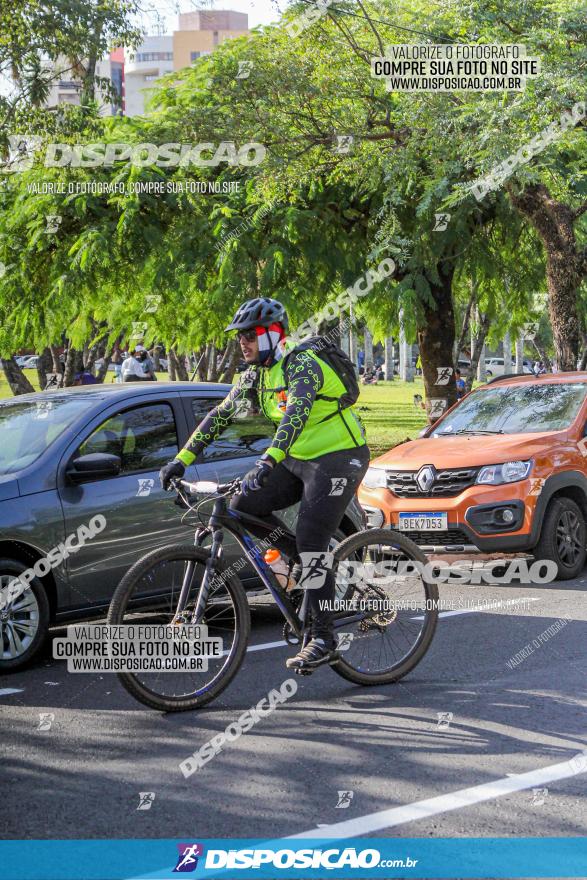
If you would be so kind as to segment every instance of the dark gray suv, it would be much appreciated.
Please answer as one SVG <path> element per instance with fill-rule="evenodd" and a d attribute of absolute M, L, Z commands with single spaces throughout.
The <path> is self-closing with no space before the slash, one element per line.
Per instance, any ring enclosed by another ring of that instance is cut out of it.
<path fill-rule="evenodd" d="M 50 624 L 104 613 L 120 579 L 138 558 L 155 547 L 181 540 L 192 541 L 194 528 L 181 520 L 184 512 L 173 503 L 173 496 L 160 490 L 158 475 L 160 467 L 175 456 L 202 417 L 228 393 L 229 385 L 184 383 L 132 383 L 90 386 L 25 395 L 0 402 L 0 596 L 0 672 L 19 668 L 41 648 Z M 266 450 L 273 433 L 271 424 L 260 416 L 249 416 L 232 424 L 219 440 L 210 445 L 187 472 L 187 478 L 224 482 L 244 474 L 252 466 L 252 458 Z M 31 589 L 9 601 L 8 584 L 49 554 L 50 563 L 43 563 L 30 581 Z M 338 539 L 363 528 L 363 514 L 357 500 L 352 501 L 344 518 Z M 105 517 L 105 526 L 94 537 L 81 541 L 79 530 L 95 518 Z M 256 586 L 252 569 L 242 569 L 243 580 L 250 589 Z M 282 514 L 290 526 L 295 519 L 295 507 Z M 65 554 L 55 548 L 63 544 L 80 548 Z M 227 545 L 227 553 L 243 554 L 236 544 Z"/>

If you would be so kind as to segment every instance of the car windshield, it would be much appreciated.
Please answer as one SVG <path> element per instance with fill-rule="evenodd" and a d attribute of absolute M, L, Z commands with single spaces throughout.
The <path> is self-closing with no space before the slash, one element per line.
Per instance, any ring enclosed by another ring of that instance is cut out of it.
<path fill-rule="evenodd" d="M 552 383 L 530 384 L 520 385 L 499 385 L 474 393 L 468 397 L 436 427 L 431 436 L 437 437 L 449 434 L 466 433 L 529 433 L 562 430 L 570 426 L 577 414 L 587 392 L 587 383 Z"/>
<path fill-rule="evenodd" d="M 0 474 L 13 473 L 26 467 L 35 461 L 51 444 L 90 404 L 87 395 L 72 394 L 71 396 L 41 398 L 34 400 L 9 400 L 0 403 Z M 91 399 L 96 402 L 96 396 Z"/>

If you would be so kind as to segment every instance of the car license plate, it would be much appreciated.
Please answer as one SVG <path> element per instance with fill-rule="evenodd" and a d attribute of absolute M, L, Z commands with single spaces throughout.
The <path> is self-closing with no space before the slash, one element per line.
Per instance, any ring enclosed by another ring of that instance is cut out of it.
<path fill-rule="evenodd" d="M 448 514 L 441 512 L 416 513 L 410 512 L 399 513 L 399 530 L 404 531 L 439 531 L 448 529 Z"/>

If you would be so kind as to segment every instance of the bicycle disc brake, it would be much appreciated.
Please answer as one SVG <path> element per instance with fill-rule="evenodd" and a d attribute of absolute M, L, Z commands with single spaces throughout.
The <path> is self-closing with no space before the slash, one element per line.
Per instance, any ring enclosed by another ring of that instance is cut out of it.
<path fill-rule="evenodd" d="M 378 629 L 382 632 L 397 619 L 397 610 L 393 608 L 388 610 L 378 612 L 374 611 L 372 616 L 364 619 L 360 622 L 358 627 L 360 632 L 365 632 L 371 629 Z M 375 603 L 384 599 L 376 590 L 368 588 L 363 598 L 365 601 Z"/>

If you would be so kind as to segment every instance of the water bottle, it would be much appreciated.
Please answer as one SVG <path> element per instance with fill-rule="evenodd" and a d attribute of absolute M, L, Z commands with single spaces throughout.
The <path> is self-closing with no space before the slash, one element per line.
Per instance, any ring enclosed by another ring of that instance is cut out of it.
<path fill-rule="evenodd" d="M 290 577 L 288 564 L 281 554 L 277 549 L 268 549 L 264 555 L 264 560 L 271 568 L 278 582 L 285 590 L 289 589 L 295 585 L 295 581 Z"/>

